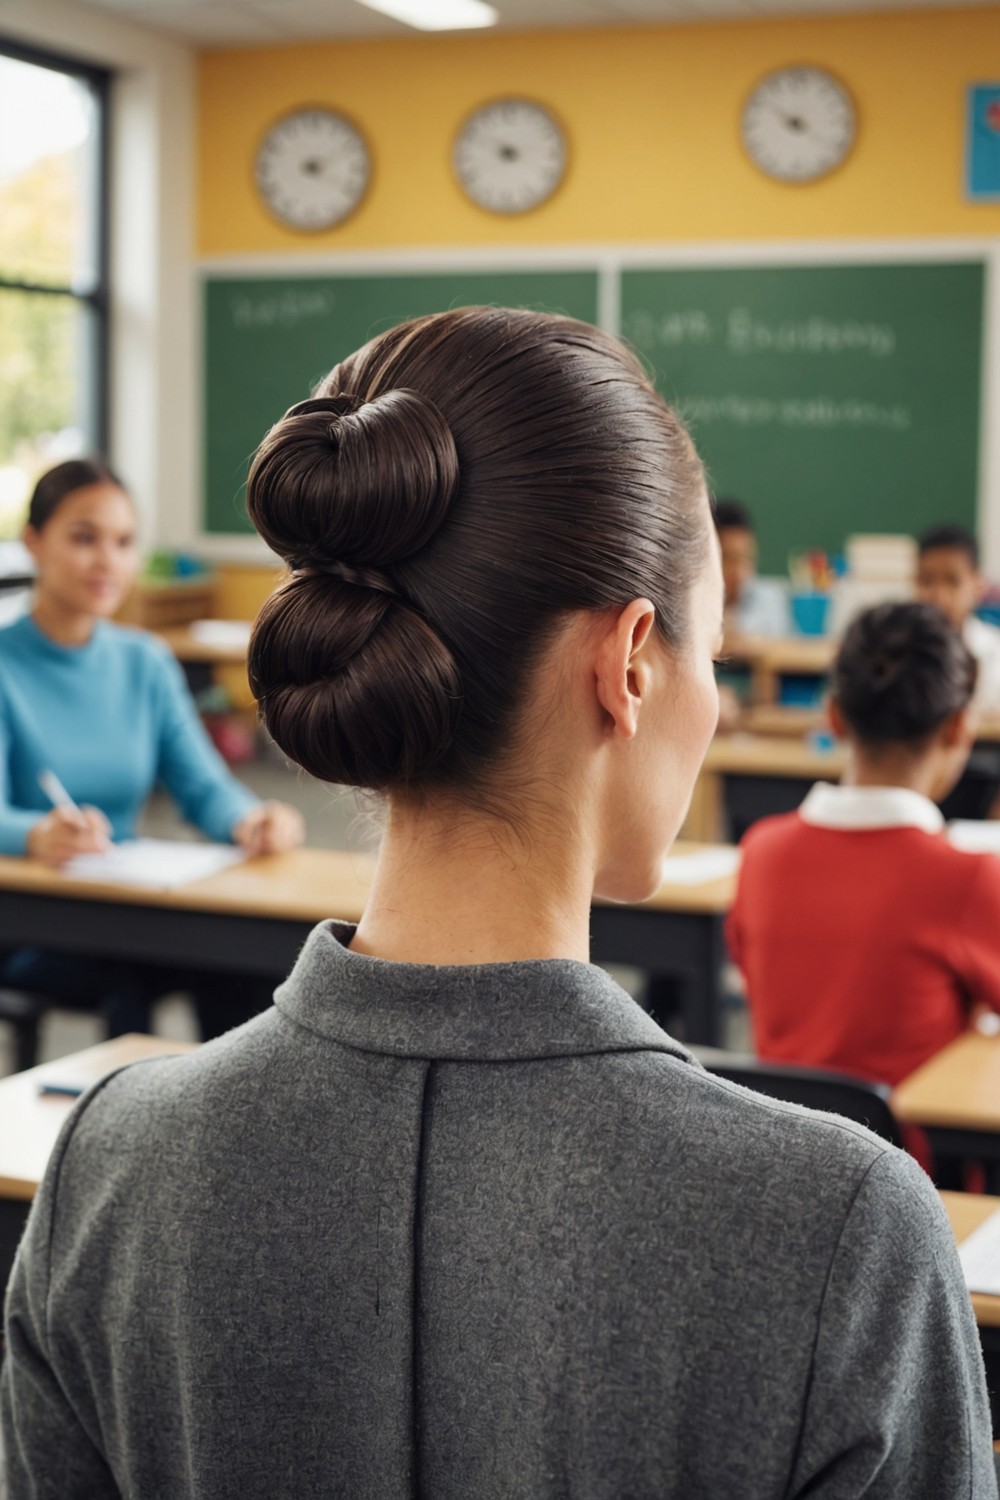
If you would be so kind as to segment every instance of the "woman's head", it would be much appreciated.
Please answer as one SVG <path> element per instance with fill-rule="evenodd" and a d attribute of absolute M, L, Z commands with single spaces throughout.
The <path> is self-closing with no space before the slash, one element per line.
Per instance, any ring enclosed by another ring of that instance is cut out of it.
<path fill-rule="evenodd" d="M 292 568 L 292 577 L 266 605 L 251 646 L 251 678 L 267 726 L 289 756 L 321 779 L 402 793 L 440 790 L 467 800 L 487 799 L 501 766 L 510 766 L 530 702 L 535 671 L 570 616 L 614 610 L 644 596 L 655 606 L 657 639 L 678 654 L 693 651 L 693 594 L 716 560 L 701 466 L 686 432 L 621 344 L 592 327 L 546 314 L 471 307 L 414 321 L 383 334 L 334 369 L 311 399 L 296 406 L 265 436 L 248 483 L 248 509 L 259 532 Z"/>
<path fill-rule="evenodd" d="M 967 753 L 966 736 L 959 732 L 963 713 L 969 706 L 975 689 L 976 664 L 959 633 L 940 610 L 923 602 L 880 605 L 861 614 L 848 629 L 836 658 L 833 675 L 833 706 L 848 734 L 870 756 L 898 753 L 921 756 L 940 741 L 940 749 L 956 746 L 956 777 Z"/>
<path fill-rule="evenodd" d="M 114 473 L 100 460 L 87 458 L 64 461 L 40 477 L 31 496 L 24 539 L 37 565 L 39 590 L 67 612 L 105 617 L 114 613 L 130 588 L 138 567 L 135 515 L 132 504 Z"/>

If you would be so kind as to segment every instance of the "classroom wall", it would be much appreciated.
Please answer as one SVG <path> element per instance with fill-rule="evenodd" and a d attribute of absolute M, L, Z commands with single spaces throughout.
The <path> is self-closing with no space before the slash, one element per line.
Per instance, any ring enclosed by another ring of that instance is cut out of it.
<path fill-rule="evenodd" d="M 191 538 L 191 500 L 198 483 L 197 453 L 196 300 L 193 272 L 194 164 L 194 53 L 150 30 L 58 0 L 1 0 L 0 33 L 55 52 L 90 60 L 115 69 L 111 106 L 111 285 L 110 458 L 132 491 L 145 517 L 144 533 L 150 541 L 178 545 Z"/>
<path fill-rule="evenodd" d="M 656 245 L 680 255 L 686 246 L 709 245 L 709 256 L 799 255 L 858 254 L 868 243 L 888 254 L 901 241 L 998 244 L 1000 205 L 968 205 L 962 195 L 963 90 L 970 81 L 996 75 L 988 60 L 1000 56 L 1000 11 L 991 8 L 594 31 L 453 36 L 222 50 L 199 56 L 156 33 L 62 0 L 0 0 L 0 32 L 111 64 L 118 72 L 115 90 L 113 259 L 112 454 L 150 519 L 146 536 L 157 545 L 200 546 L 200 376 L 198 264 L 302 266 L 304 271 L 419 252 L 462 260 L 465 246 L 492 262 L 597 245 Z M 316 236 L 297 235 L 272 222 L 257 204 L 251 180 L 252 155 L 263 128 L 283 110 L 319 99 L 354 114 L 368 135 L 376 163 L 372 191 L 358 215 L 336 230 Z M 831 67 L 852 88 L 861 115 L 858 148 L 844 168 L 823 182 L 799 188 L 770 183 L 747 162 L 738 141 L 737 119 L 746 91 L 764 70 L 799 60 Z M 466 112 L 485 99 L 509 91 L 538 96 L 560 112 L 573 154 L 568 182 L 551 203 L 524 218 L 502 219 L 468 205 L 451 179 L 448 156 L 453 130 Z M 1000 573 L 1000 444 L 993 444 L 982 512 L 988 560 Z M 207 547 L 217 557 L 266 558 L 262 545 L 247 537 Z M 988 362 L 1000 390 L 1000 309 L 994 301 Z"/>
<path fill-rule="evenodd" d="M 739 241 L 995 234 L 1000 231 L 1000 205 L 963 201 L 963 94 L 969 82 L 995 76 L 1000 49 L 1000 9 L 969 9 L 800 18 L 609 30 L 476 34 L 224 50 L 201 55 L 198 71 L 198 248 L 202 257 L 426 246 L 509 246 L 621 242 Z M 252 184 L 252 159 L 263 129 L 284 111 L 309 102 L 329 102 L 354 118 L 369 139 L 375 174 L 369 197 L 352 219 L 326 233 L 304 235 L 285 230 L 260 208 Z M 451 176 L 448 151 L 458 122 L 479 103 L 509 92 L 537 97 L 559 113 L 568 134 L 572 160 L 566 184 L 548 204 L 525 216 L 506 219 L 480 211 L 464 199 Z M 759 76 L 772 68 L 806 61 L 831 69 L 848 85 L 858 105 L 860 137 L 844 168 L 815 184 L 792 186 L 772 182 L 752 166 L 739 143 L 738 122 L 742 101 Z"/>

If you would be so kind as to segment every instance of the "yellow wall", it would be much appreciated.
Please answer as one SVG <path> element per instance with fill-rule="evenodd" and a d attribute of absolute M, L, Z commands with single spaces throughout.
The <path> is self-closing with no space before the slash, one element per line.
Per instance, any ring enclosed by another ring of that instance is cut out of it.
<path fill-rule="evenodd" d="M 215 593 L 214 614 L 220 618 L 238 620 L 254 619 L 268 596 L 272 593 L 282 575 L 282 568 L 270 565 L 247 565 L 223 562 L 217 565 L 215 572 Z"/>
<path fill-rule="evenodd" d="M 634 29 L 454 36 L 232 50 L 204 54 L 200 62 L 199 252 L 204 255 L 450 245 L 516 246 L 601 241 L 909 236 L 1000 233 L 1000 206 L 963 202 L 964 92 L 967 84 L 1000 75 L 1000 9 L 970 9 Z M 306 236 L 283 229 L 258 206 L 252 182 L 252 160 L 262 131 L 281 113 L 308 103 L 326 103 L 353 117 L 369 138 L 375 176 L 367 199 L 353 218 L 330 232 Z M 847 83 L 858 105 L 859 135 L 853 155 L 839 171 L 814 185 L 790 186 L 768 181 L 744 156 L 737 131 L 741 104 L 757 77 L 773 68 L 803 61 L 827 67 Z M 550 203 L 527 215 L 509 220 L 480 211 L 464 199 L 450 174 L 450 145 L 457 125 L 477 104 L 506 93 L 533 96 L 557 111 L 568 133 L 572 158 L 566 183 Z"/>

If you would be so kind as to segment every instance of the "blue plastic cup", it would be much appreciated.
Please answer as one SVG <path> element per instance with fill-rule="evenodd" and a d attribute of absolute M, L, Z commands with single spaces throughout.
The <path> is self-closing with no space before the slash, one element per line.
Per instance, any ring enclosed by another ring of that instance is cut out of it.
<path fill-rule="evenodd" d="M 800 592 L 792 595 L 791 602 L 793 621 L 798 632 L 804 635 L 821 636 L 825 634 L 830 605 L 830 594 L 821 592 Z"/>

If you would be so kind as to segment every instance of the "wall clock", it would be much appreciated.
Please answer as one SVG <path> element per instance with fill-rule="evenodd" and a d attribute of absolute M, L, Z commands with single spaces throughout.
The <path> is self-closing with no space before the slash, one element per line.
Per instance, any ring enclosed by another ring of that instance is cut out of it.
<path fill-rule="evenodd" d="M 491 102 L 474 111 L 462 124 L 453 147 L 453 166 L 460 185 L 469 198 L 480 207 L 499 214 L 525 213 L 549 199 L 565 177 L 568 147 L 560 124 L 547 109 L 527 99 L 509 98 Z"/>
<path fill-rule="evenodd" d="M 856 111 L 850 93 L 833 75 L 817 67 L 799 66 L 777 70 L 763 77 L 750 93 L 741 116 L 741 136 L 747 152 L 762 172 L 782 182 L 809 182 L 826 175 L 842 163 L 851 150 L 856 135 Z"/>
<path fill-rule="evenodd" d="M 371 166 L 366 142 L 355 125 L 336 112 L 319 106 L 297 110 L 279 119 L 266 132 L 257 152 L 254 174 L 256 186 L 265 206 L 282 224 L 300 231 L 326 230 L 348 217 L 358 206 L 368 188 Z"/>

